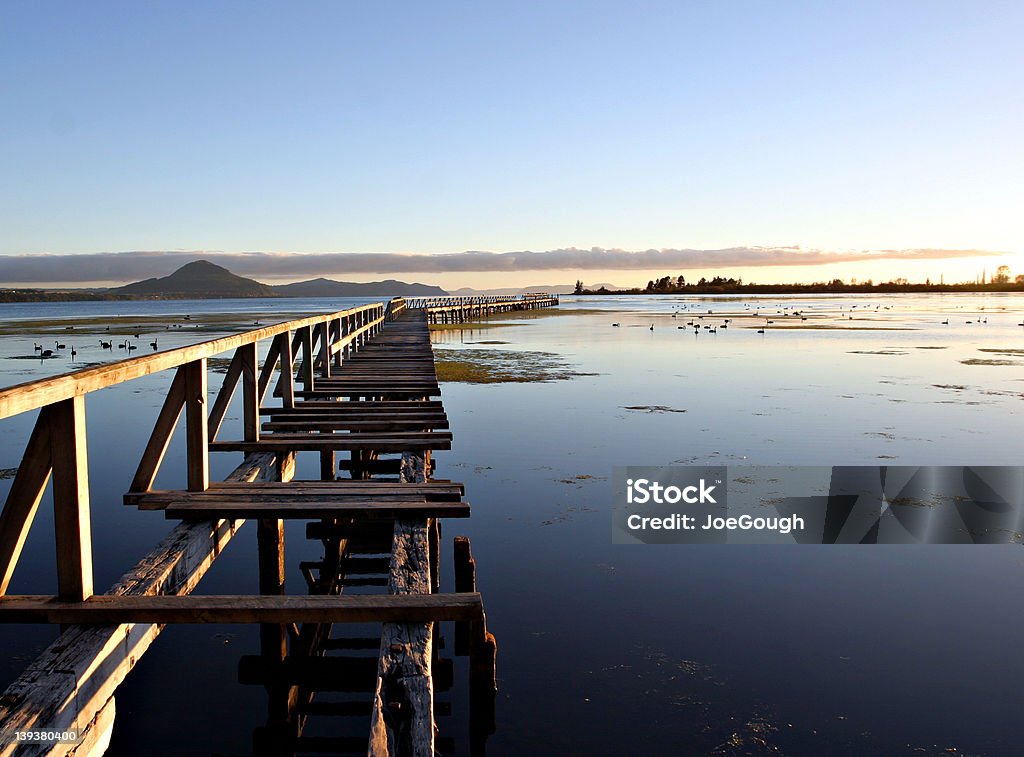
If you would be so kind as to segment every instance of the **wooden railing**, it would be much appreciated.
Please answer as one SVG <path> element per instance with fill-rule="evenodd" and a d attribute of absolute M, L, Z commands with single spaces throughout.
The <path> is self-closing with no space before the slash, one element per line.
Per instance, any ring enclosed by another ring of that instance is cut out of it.
<path fill-rule="evenodd" d="M 185 415 L 187 484 L 190 491 L 205 491 L 209 486 L 209 444 L 216 439 L 239 382 L 242 386 L 242 426 L 245 441 L 258 441 L 260 434 L 260 409 L 278 366 L 282 366 L 274 391 L 286 408 L 295 405 L 295 380 L 311 391 L 318 376 L 324 377 L 382 328 L 386 318 L 393 318 L 407 306 L 401 299 L 386 304 L 378 302 L 333 313 L 293 320 L 197 344 L 120 361 L 14 386 L 0 391 L 0 420 L 38 409 L 39 413 L 0 516 L 0 597 L 5 595 L 48 481 L 53 476 L 54 523 L 57 552 L 57 597 L 66 601 L 84 601 L 93 594 L 89 494 L 86 435 L 85 394 L 172 368 L 175 374 L 130 487 L 134 493 L 151 489 L 183 411 Z M 220 391 L 207 412 L 207 358 L 234 350 Z M 259 365 L 259 342 L 272 339 L 266 359 Z"/>
<path fill-rule="evenodd" d="M 464 305 L 480 305 L 515 302 L 525 298 L 519 295 L 494 295 L 490 296 L 446 296 L 423 298 L 406 298 L 407 307 L 411 309 L 428 309 L 434 307 L 444 307 Z"/>

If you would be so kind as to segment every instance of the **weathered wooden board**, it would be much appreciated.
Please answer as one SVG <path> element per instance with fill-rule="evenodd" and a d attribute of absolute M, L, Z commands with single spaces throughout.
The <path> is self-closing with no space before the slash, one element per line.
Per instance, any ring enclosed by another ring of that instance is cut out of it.
<path fill-rule="evenodd" d="M 0 622 L 83 624 L 160 623 L 214 624 L 381 622 L 418 623 L 436 621 L 465 621 L 481 618 L 482 606 L 479 594 L 455 594 L 285 595 L 149 595 L 93 596 L 81 602 L 70 602 L 51 597 L 8 595 L 0 598 Z"/>

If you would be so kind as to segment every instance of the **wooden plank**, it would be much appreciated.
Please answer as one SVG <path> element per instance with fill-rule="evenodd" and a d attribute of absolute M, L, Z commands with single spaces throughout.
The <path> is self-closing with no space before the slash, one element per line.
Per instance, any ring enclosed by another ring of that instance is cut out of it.
<path fill-rule="evenodd" d="M 382 630 L 377 682 L 375 687 L 368 753 L 371 757 L 389 757 L 400 754 L 416 757 L 435 757 L 434 695 L 432 681 L 433 636 L 431 623 L 387 623 Z M 431 594 L 428 526 L 426 518 L 395 521 L 389 579 L 389 595 L 411 597 L 444 596 Z M 428 454 L 403 454 L 401 480 L 411 483 L 426 482 L 430 468 Z"/>
<path fill-rule="evenodd" d="M 206 359 L 200 358 L 183 366 L 185 401 L 187 461 L 187 479 L 189 491 L 202 491 L 209 487 L 209 458 L 208 451 L 209 443 L 206 408 L 207 388 Z"/>
<path fill-rule="evenodd" d="M 98 595 L 81 602 L 64 601 L 56 598 L 25 595 L 8 595 L 0 598 L 0 622 L 101 624 L 122 623 L 248 624 L 253 623 L 370 623 L 374 622 L 427 623 L 437 621 L 464 621 L 479 618 L 482 611 L 480 594 L 414 594 L 268 596 L 264 595 L 186 595 L 120 596 Z"/>
<path fill-rule="evenodd" d="M 58 596 L 65 601 L 81 601 L 91 596 L 93 591 L 92 551 L 84 396 L 79 395 L 52 405 L 49 417 L 53 481 L 54 519 L 57 565 Z"/>
<path fill-rule="evenodd" d="M 334 420 L 273 421 L 262 423 L 261 430 L 273 432 L 293 432 L 310 431 L 327 432 L 348 430 L 364 432 L 381 431 L 425 431 L 435 429 L 446 429 L 451 426 L 447 418 L 437 419 L 423 419 L 414 417 L 409 419 L 375 420 L 362 419 L 358 420 Z M 333 464 L 326 469 L 333 470 Z"/>
<path fill-rule="evenodd" d="M 231 500 L 211 502 L 183 503 L 167 506 L 164 511 L 167 518 L 186 520 L 218 518 L 279 518 L 295 520 L 352 517 L 364 519 L 392 520 L 398 518 L 423 517 L 452 518 L 470 517 L 470 504 L 465 502 L 428 502 L 421 499 L 409 501 L 392 500 L 372 501 L 342 501 L 288 502 L 258 501 L 248 502 Z"/>
<path fill-rule="evenodd" d="M 443 403 L 439 400 L 430 400 L 424 401 L 414 400 L 362 401 L 326 401 L 310 400 L 291 407 L 261 407 L 261 415 L 290 416 L 308 416 L 308 415 L 329 417 L 351 413 L 366 414 L 393 414 L 444 413 Z"/>
<path fill-rule="evenodd" d="M 258 500 L 264 498 L 285 498 L 291 501 L 339 496 L 364 497 L 419 496 L 431 501 L 457 501 L 465 491 L 462 483 L 429 481 L 421 484 L 409 484 L 381 481 L 356 481 L 349 479 L 340 479 L 328 482 L 318 481 L 305 481 L 289 483 L 234 484 L 230 482 L 211 482 L 210 488 L 203 492 L 190 492 L 183 490 L 160 490 L 145 492 L 130 492 L 124 495 L 125 505 L 137 505 L 142 509 L 160 509 L 175 502 L 212 500 L 242 496 L 249 500 Z"/>
<path fill-rule="evenodd" d="M 45 379 L 31 381 L 0 390 L 0 419 L 41 407 L 79 394 L 83 394 L 235 349 L 241 345 L 273 337 L 281 333 L 317 324 L 326 320 L 369 309 L 381 303 L 375 303 L 329 314 L 319 315 L 285 322 L 176 349 L 158 352 L 63 374 Z"/>
<path fill-rule="evenodd" d="M 419 434 L 328 434 L 304 435 L 275 435 L 265 436 L 257 442 L 235 441 L 218 441 L 209 445 L 210 451 L 220 452 L 299 451 L 318 451 L 323 449 L 346 450 L 372 450 L 385 453 L 425 449 L 446 450 L 451 448 L 451 436 L 444 431 Z"/>
<path fill-rule="evenodd" d="M 0 595 L 5 595 L 50 476 L 51 470 L 49 423 L 49 408 L 44 408 L 37 418 L 0 516 Z"/>
<path fill-rule="evenodd" d="M 208 437 L 210 441 L 215 440 L 222 424 L 223 420 L 232 398 L 242 371 L 242 351 L 249 345 L 243 345 L 237 349 L 233 355 L 224 379 L 213 404 L 208 421 Z"/>
<path fill-rule="evenodd" d="M 165 455 L 184 406 L 185 398 L 184 375 L 183 369 L 179 367 L 176 371 L 163 403 L 152 432 L 130 487 L 134 491 L 146 491 L 152 486 Z"/>

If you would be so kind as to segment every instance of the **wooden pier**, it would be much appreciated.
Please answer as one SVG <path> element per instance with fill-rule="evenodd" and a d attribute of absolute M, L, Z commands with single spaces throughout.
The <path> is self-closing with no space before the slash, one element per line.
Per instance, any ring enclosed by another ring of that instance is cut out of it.
<path fill-rule="evenodd" d="M 439 654 L 439 621 L 456 621 L 456 652 L 470 655 L 471 741 L 477 754 L 493 726 L 496 645 L 487 627 L 467 539 L 454 541 L 455 593 L 440 593 L 441 519 L 469 517 L 461 483 L 432 479 L 431 451 L 450 449 L 452 439 L 434 368 L 427 319 L 463 318 L 503 309 L 546 307 L 558 298 L 534 296 L 450 304 L 399 299 L 286 322 L 186 347 L 120 361 L 0 390 L 0 419 L 34 411 L 39 413 L 0 517 L 0 622 L 60 623 L 62 634 L 0 697 L 0 753 L 102 754 L 111 739 L 117 686 L 169 623 L 260 623 L 260 654 L 241 659 L 240 682 L 264 685 L 268 695 L 267 722 L 254 737 L 253 754 L 290 754 L 312 748 L 382 755 L 433 755 L 436 751 L 436 690 L 451 685 L 451 662 Z M 87 393 L 171 369 L 174 375 L 123 502 L 177 521 L 165 539 L 103 595 L 94 594 L 85 411 Z M 26 538 L 51 476 L 58 575 L 53 596 L 6 594 Z M 247 518 L 257 523 L 259 595 L 201 596 L 190 594 Z M 285 595 L 284 519 L 306 519 L 306 537 L 323 543 L 324 559 L 299 565 L 309 593 Z M 343 736 L 315 745 L 302 732 L 309 717 L 369 716 L 369 733 L 362 741 Z M 187 450 L 181 490 L 152 488 L 181 415 Z M 17 732 L 28 729 L 78 732 L 75 743 L 33 748 L 17 741 Z M 244 461 L 222 482 L 210 481 L 209 455 L 216 452 L 244 453 Z M 232 355 L 219 393 L 208 403 L 208 359 L 224 352 Z M 317 452 L 319 480 L 295 480 L 296 454 Z M 231 401 L 241 402 L 241 438 L 219 439 Z M 364 698 L 349 702 L 317 701 L 317 691 L 355 690 L 364 686 Z M 334 636 L 334 624 L 377 624 L 379 635 Z M 259 344 L 270 342 L 262 361 Z"/>
<path fill-rule="evenodd" d="M 428 323 L 461 323 L 482 318 L 495 313 L 530 310 L 557 306 L 559 302 L 558 295 L 543 293 L 528 293 L 523 295 L 460 297 L 406 298 L 407 307 L 426 310 Z"/>

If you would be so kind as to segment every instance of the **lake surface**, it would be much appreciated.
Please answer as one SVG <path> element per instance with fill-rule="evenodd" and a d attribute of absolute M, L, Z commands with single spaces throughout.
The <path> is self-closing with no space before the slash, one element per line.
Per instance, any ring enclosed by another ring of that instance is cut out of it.
<path fill-rule="evenodd" d="M 558 310 L 490 320 L 484 327 L 436 332 L 436 348 L 553 353 L 577 377 L 544 383 L 444 384 L 443 397 L 455 439 L 452 451 L 436 453 L 438 477 L 464 481 L 474 517 L 445 523 L 445 557 L 454 534 L 470 535 L 490 629 L 498 638 L 497 730 L 487 743 L 488 754 L 1012 755 L 1020 753 L 1024 556 L 1019 546 L 643 546 L 611 544 L 611 468 L 624 465 L 1020 465 L 1024 370 L 1024 296 L 982 295 L 743 297 L 564 297 Z M 113 755 L 251 753 L 253 730 L 265 722 L 266 698 L 262 688 L 237 684 L 238 657 L 259 651 L 255 628 L 197 626 L 168 628 L 120 689 Z M 105 588 L 151 548 L 170 527 L 161 515 L 120 505 L 170 378 L 169 373 L 135 381 L 88 396 L 96 587 Z M 40 320 L 75 316 L 100 322 L 80 325 L 79 364 L 122 356 L 98 346 L 103 318 L 158 315 L 167 320 L 140 330 L 140 352 L 156 334 L 161 348 L 204 339 L 282 309 L 282 300 L 1 305 L 0 332 L 0 381 L 6 386 L 72 368 L 67 360 L 19 360 L 45 339 L 65 341 L 66 324 L 39 329 Z M 256 592 L 255 538 L 247 525 L 201 585 L 203 593 Z M 11 589 L 12 593 L 53 592 L 52 524 L 43 506 Z M 50 629 L 0 626 L 0 678 L 6 685 L 54 636 Z M 0 420 L 0 469 L 17 466 L 32 418 Z M 440 728 L 467 755 L 465 697 L 457 685 Z M 320 556 L 295 523 L 288 533 L 289 587 L 303 591 L 297 561 Z M 182 439 L 175 439 L 157 486 L 179 486 L 183 473 Z M 289 312 L 328 312 L 350 302 L 288 300 Z M 226 476 L 242 456 L 214 455 L 212 477 Z M 316 477 L 316 460 L 300 457 L 299 477 Z M 365 722 L 349 722 L 348 735 L 365 735 Z"/>

